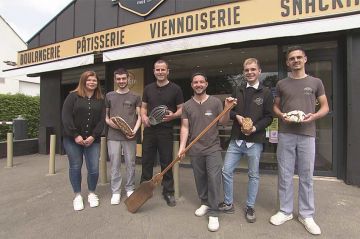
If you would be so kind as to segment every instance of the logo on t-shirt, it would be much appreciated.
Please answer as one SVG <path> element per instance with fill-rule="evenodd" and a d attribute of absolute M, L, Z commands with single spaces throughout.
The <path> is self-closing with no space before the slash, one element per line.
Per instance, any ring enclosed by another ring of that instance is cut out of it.
<path fill-rule="evenodd" d="M 313 93 L 313 89 L 310 87 L 305 87 L 304 90 L 304 95 L 312 95 Z"/>
<path fill-rule="evenodd" d="M 258 105 L 259 106 L 263 104 L 263 98 L 257 97 L 254 101 L 254 103 Z"/>
<path fill-rule="evenodd" d="M 124 104 L 123 102 L 124 107 L 131 108 L 132 106 L 132 105 L 131 101 L 126 100 L 125 102 L 124 100 Z"/>
<path fill-rule="evenodd" d="M 206 116 L 210 116 L 213 115 L 212 111 L 210 110 L 206 110 L 204 115 Z"/>

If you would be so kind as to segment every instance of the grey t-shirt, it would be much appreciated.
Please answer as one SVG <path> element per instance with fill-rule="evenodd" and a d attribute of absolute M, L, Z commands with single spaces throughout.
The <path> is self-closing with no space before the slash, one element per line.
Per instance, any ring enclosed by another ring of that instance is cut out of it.
<path fill-rule="evenodd" d="M 200 133 L 204 129 L 221 113 L 223 109 L 222 103 L 217 97 L 209 96 L 207 100 L 201 104 L 197 103 L 195 100 L 191 99 L 186 102 L 183 107 L 182 114 L 182 119 L 188 119 L 189 123 L 189 133 L 188 142 L 190 142 L 196 138 Z M 188 152 L 189 155 L 208 155 L 216 151 L 221 150 L 219 137 L 217 125 L 215 125 L 209 129 L 209 130 L 199 141 L 192 146 Z"/>
<path fill-rule="evenodd" d="M 137 120 L 136 107 L 140 107 L 141 103 L 140 96 L 134 94 L 134 93 L 130 92 L 123 94 L 117 93 L 115 90 L 106 94 L 105 105 L 106 108 L 109 108 L 109 118 L 115 116 L 119 116 L 123 118 L 127 122 L 131 128 L 134 128 Z M 119 130 L 109 127 L 107 137 L 108 140 L 128 140 L 123 133 Z M 131 139 L 134 140 L 136 139 Z"/>
<path fill-rule="evenodd" d="M 295 79 L 288 77 L 281 80 L 277 83 L 276 88 L 276 97 L 280 97 L 280 110 L 285 113 L 295 110 L 301 110 L 306 114 L 311 113 L 315 113 L 316 99 L 320 96 L 324 95 L 325 93 L 324 87 L 322 82 L 320 79 L 310 76 L 306 76 L 305 78 L 299 79 Z M 279 121 L 279 132 L 284 133 L 290 133 L 302 135 L 306 135 L 316 137 L 316 128 L 315 121 L 308 123 L 292 123 L 288 124 L 281 121 Z"/>

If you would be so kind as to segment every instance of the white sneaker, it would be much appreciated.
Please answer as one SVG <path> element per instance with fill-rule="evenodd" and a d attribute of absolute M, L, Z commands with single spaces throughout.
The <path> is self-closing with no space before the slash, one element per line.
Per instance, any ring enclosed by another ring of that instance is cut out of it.
<path fill-rule="evenodd" d="M 79 211 L 84 209 L 83 199 L 81 195 L 78 195 L 74 198 L 73 203 L 73 207 L 75 211 Z"/>
<path fill-rule="evenodd" d="M 314 235 L 319 235 L 321 234 L 321 230 L 320 228 L 313 219 L 312 217 L 308 218 L 301 218 L 299 215 L 298 219 L 305 227 L 308 232 Z"/>
<path fill-rule="evenodd" d="M 289 220 L 293 219 L 293 214 L 291 214 L 287 215 L 280 211 L 278 212 L 270 218 L 270 223 L 277 226 L 282 224 Z"/>
<path fill-rule="evenodd" d="M 91 208 L 99 206 L 99 199 L 97 195 L 93 193 L 89 193 L 88 197 L 88 201 L 90 205 L 90 207 L 93 207 Z"/>
<path fill-rule="evenodd" d="M 219 228 L 219 222 L 218 217 L 209 216 L 208 230 L 212 232 L 216 232 Z"/>
<path fill-rule="evenodd" d="M 203 216 L 208 212 L 209 208 L 207 205 L 202 205 L 195 211 L 195 215 L 199 217 Z"/>
<path fill-rule="evenodd" d="M 121 199 L 121 195 L 119 194 L 113 194 L 111 198 L 111 205 L 118 205 L 119 204 Z"/>
<path fill-rule="evenodd" d="M 134 191 L 135 190 L 131 190 L 126 192 L 127 197 L 130 197 L 131 195 Z"/>

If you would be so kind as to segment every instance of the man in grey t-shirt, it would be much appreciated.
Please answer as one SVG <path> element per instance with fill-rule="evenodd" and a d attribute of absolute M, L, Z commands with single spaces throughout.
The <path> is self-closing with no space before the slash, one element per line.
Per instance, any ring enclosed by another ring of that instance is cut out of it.
<path fill-rule="evenodd" d="M 209 131 L 192 146 L 188 153 L 191 159 L 198 195 L 201 201 L 201 206 L 195 212 L 195 216 L 203 216 L 208 213 L 209 217 L 208 231 L 216 231 L 219 229 L 218 210 L 218 204 L 220 200 L 222 170 L 222 163 L 220 141 L 217 127 L 213 126 Z M 222 102 L 217 98 L 206 94 L 206 89 L 208 85 L 207 79 L 205 75 L 201 73 L 195 73 L 192 77 L 191 86 L 194 92 L 194 96 L 184 104 L 182 114 L 182 121 L 180 133 L 180 144 L 178 156 L 183 157 L 183 153 L 189 138 L 189 143 L 193 140 L 221 113 L 223 109 Z M 227 122 L 229 118 L 229 112 L 220 119 L 220 123 L 223 124 Z M 230 102 L 226 101 L 226 106 Z"/>
<path fill-rule="evenodd" d="M 293 218 L 293 200 L 294 195 L 293 186 L 293 177 L 296 161 L 298 166 L 299 184 L 298 200 L 299 202 L 299 220 L 311 234 L 317 235 L 321 234 L 320 228 L 315 222 L 313 218 L 315 210 L 314 203 L 313 180 L 313 176 L 315 156 L 315 135 L 316 137 L 315 121 L 325 116 L 329 110 L 328 104 L 323 85 L 320 79 L 309 76 L 305 73 L 305 65 L 307 58 L 303 49 L 297 45 L 288 49 L 286 57 L 286 62 L 291 71 L 290 76 L 278 82 L 276 88 L 276 95 L 273 108 L 274 112 L 280 120 L 279 125 L 279 137 L 277 151 L 279 182 L 278 188 L 279 192 L 280 210 L 270 218 L 270 222 L 274 225 L 280 225 Z M 296 110 L 302 111 L 306 114 L 300 122 L 293 122 L 288 118 L 286 113 Z M 320 105 L 319 111 L 315 112 L 316 99 Z"/>
<path fill-rule="evenodd" d="M 107 93 L 105 102 L 106 110 L 106 123 L 110 126 L 108 130 L 107 139 L 108 153 L 109 153 L 111 173 L 111 187 L 112 193 L 111 204 L 115 205 L 120 203 L 121 193 L 120 189 L 122 181 L 122 176 L 120 172 L 122 150 L 124 152 L 124 156 L 126 168 L 126 172 L 127 180 L 125 186 L 126 193 L 128 197 L 131 195 L 135 188 L 135 170 L 136 148 L 136 143 L 135 136 L 141 124 L 140 109 L 141 103 L 140 96 L 134 94 L 128 89 L 129 74 L 127 70 L 120 68 L 114 72 L 114 81 L 117 86 L 117 90 Z M 116 129 L 116 125 L 109 119 L 115 116 L 121 116 L 129 125 L 132 128 L 133 134 L 129 136 L 124 135 L 120 130 Z"/>

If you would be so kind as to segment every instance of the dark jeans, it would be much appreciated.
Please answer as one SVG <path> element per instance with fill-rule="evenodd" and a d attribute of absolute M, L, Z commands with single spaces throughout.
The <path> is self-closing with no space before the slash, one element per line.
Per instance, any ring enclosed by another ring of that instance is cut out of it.
<path fill-rule="evenodd" d="M 68 157 L 69 163 L 69 176 L 71 184 L 73 188 L 74 193 L 81 193 L 81 180 L 82 182 L 81 170 L 83 162 L 83 158 L 85 158 L 86 165 L 88 173 L 87 177 L 88 189 L 90 191 L 95 191 L 97 185 L 99 174 L 99 165 L 100 143 L 92 143 L 90 146 L 86 147 L 80 145 L 75 142 L 74 138 L 70 137 L 64 137 L 63 141 L 64 147 Z"/>
<path fill-rule="evenodd" d="M 143 133 L 142 156 L 142 169 L 141 182 L 150 180 L 153 175 L 153 168 L 156 157 L 158 151 L 161 168 L 161 170 L 165 169 L 173 160 L 173 129 L 165 127 L 157 126 L 153 126 L 149 128 L 145 128 Z M 164 176 L 162 181 L 163 189 L 163 194 L 167 194 L 174 195 L 174 187 L 173 174 L 171 168 Z"/>

